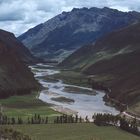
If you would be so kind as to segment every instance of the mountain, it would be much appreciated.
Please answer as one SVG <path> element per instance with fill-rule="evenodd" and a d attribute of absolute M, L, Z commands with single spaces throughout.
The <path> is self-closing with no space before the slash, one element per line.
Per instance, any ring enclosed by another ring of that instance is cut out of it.
<path fill-rule="evenodd" d="M 134 52 L 132 51 L 140 49 L 139 48 L 139 46 L 133 44 L 139 44 L 139 24 L 140 26 L 139 22 L 138 24 L 134 24 L 114 32 L 110 33 L 107 35 L 97 40 L 95 44 L 92 44 L 84 46 L 79 49 L 74 53 L 72 54 L 59 64 L 59 66 L 63 66 L 63 67 L 76 69 L 82 71 L 83 71 L 93 64 L 101 60 L 108 59 L 113 58 L 111 57 L 121 54 Z"/>
<path fill-rule="evenodd" d="M 60 62 L 59 66 L 67 68 L 72 68 L 78 71 L 80 71 L 91 76 L 95 83 L 97 82 L 101 83 L 106 87 L 110 88 L 111 92 L 109 95 L 111 98 L 116 99 L 123 103 L 127 104 L 132 105 L 133 103 L 140 102 L 140 86 L 139 82 L 140 78 L 140 61 L 139 63 L 140 57 L 140 23 L 137 23 L 114 32 L 110 33 L 106 36 L 98 40 L 95 44 L 82 47 L 66 59 L 61 63 Z M 137 112 L 140 113 L 140 111 Z"/>
<path fill-rule="evenodd" d="M 23 62 L 28 63 L 34 63 L 38 61 L 38 59 L 34 57 L 26 47 L 18 40 L 17 39 L 14 35 L 14 34 L 0 29 L 0 40 L 5 43 L 5 45 L 9 47 L 10 48 L 12 48 L 14 52 L 18 55 Z"/>
<path fill-rule="evenodd" d="M 136 12 L 122 12 L 114 9 L 106 8 L 108 7 L 102 8 L 103 9 L 92 7 L 94 8 L 87 9 L 89 8 L 80 8 L 82 9 L 75 8 L 70 12 L 62 12 L 62 14 L 58 15 L 51 19 L 29 30 L 18 37 L 19 40 L 23 42 L 26 47 L 29 48 L 34 55 L 45 59 L 54 59 L 60 61 L 82 46 L 86 44 L 90 44 L 94 42 L 101 37 L 110 32 L 117 29 L 128 26 L 129 24 L 136 23 L 140 20 L 140 13 Z"/>
<path fill-rule="evenodd" d="M 27 94 L 31 92 L 32 90 L 37 89 L 38 89 L 40 85 L 38 84 L 33 75 L 26 65 L 25 62 L 26 60 L 26 62 L 30 60 L 30 54 L 27 49 L 23 46 L 23 44 L 18 41 L 12 33 L 7 32 L 3 30 L 0 30 L 0 98 L 4 98 L 12 95 L 19 94 L 19 95 L 23 94 Z M 27 56 L 28 56 L 29 53 L 29 57 L 24 57 Z M 24 53 L 28 52 L 27 53 L 27 54 Z"/>

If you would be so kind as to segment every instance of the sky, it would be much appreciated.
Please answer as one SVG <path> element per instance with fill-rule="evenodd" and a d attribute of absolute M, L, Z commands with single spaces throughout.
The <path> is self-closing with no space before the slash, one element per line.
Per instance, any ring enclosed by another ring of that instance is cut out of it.
<path fill-rule="evenodd" d="M 90 8 L 91 7 L 97 7 L 101 8 L 104 7 L 108 7 L 116 9 L 123 11 L 130 11 L 134 10 L 140 12 L 140 0 L 0 0 L 0 29 L 3 29 L 12 32 L 17 36 L 18 36 L 29 29 L 39 24 L 44 22 L 62 12 L 63 11 L 70 11 L 74 8 L 79 8 L 86 7 Z"/>

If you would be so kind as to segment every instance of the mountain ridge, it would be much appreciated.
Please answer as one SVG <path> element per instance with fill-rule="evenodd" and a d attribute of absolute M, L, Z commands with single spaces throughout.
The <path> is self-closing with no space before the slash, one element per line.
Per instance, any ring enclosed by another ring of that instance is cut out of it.
<path fill-rule="evenodd" d="M 75 8 L 70 12 L 62 12 L 62 14 L 60 14 L 45 22 L 31 29 L 20 36 L 19 35 L 18 39 L 23 42 L 25 46 L 29 48 L 34 55 L 40 57 L 48 59 L 54 59 L 59 60 L 60 58 L 60 61 L 67 57 L 70 54 L 82 46 L 86 44 L 90 44 L 106 34 L 114 30 L 116 30 L 129 25 L 137 22 L 140 21 L 140 13 L 136 12 L 123 12 L 105 7 L 101 9 L 93 7 L 94 8 L 80 8 L 82 9 Z"/>
<path fill-rule="evenodd" d="M 13 51 L 15 51 L 21 60 L 25 63 L 34 63 L 38 61 L 38 59 L 34 57 L 26 47 L 18 40 L 16 38 L 14 34 L 10 32 L 2 30 L 1 28 L 0 31 L 0 40 L 4 42 L 7 46 L 9 48 L 13 48 Z"/>

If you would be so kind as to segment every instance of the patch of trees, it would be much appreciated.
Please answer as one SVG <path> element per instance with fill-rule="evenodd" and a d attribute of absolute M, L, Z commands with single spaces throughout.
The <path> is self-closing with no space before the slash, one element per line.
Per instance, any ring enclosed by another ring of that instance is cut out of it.
<path fill-rule="evenodd" d="M 94 123 L 97 125 L 102 126 L 106 126 L 110 125 L 117 126 L 120 120 L 120 116 L 115 116 L 111 114 L 107 114 L 97 113 L 99 114 L 95 114 L 93 117 Z"/>
<path fill-rule="evenodd" d="M 136 134 L 134 135 L 139 135 L 140 137 L 140 133 L 137 126 L 136 119 L 132 120 L 134 121 L 129 122 L 124 118 L 126 117 L 120 119 L 120 128 L 131 133 Z"/>
<path fill-rule="evenodd" d="M 5 116 L 7 115 L 0 115 L 0 125 L 10 125 L 19 124 L 23 124 L 23 120 L 21 118 L 9 117 Z"/>
<path fill-rule="evenodd" d="M 57 116 L 55 120 L 54 118 L 54 123 L 82 123 L 82 118 L 80 117 L 77 116 L 79 115 L 74 116 L 68 115 L 64 115 L 60 116 Z"/>
<path fill-rule="evenodd" d="M 42 117 L 38 114 L 36 114 L 30 118 L 28 116 L 27 123 L 30 124 L 48 124 L 48 117 Z"/>
<path fill-rule="evenodd" d="M 48 116 L 42 116 L 38 114 L 34 114 L 32 117 L 28 117 L 27 119 L 19 117 L 18 118 L 12 117 L 11 118 L 5 115 L 0 114 L 0 125 L 11 125 L 20 124 L 18 125 L 23 124 L 48 124 L 50 122 Z M 55 123 L 82 123 L 83 121 L 84 120 L 80 117 L 78 117 L 78 115 L 73 116 L 71 115 L 66 115 L 62 114 L 64 115 L 58 116 L 55 118 L 53 119 L 55 120 L 51 120 L 51 124 L 52 122 Z M 88 117 L 85 118 L 86 122 L 90 122 L 88 121 Z"/>
<path fill-rule="evenodd" d="M 121 117 L 117 115 L 115 116 L 111 114 L 105 114 L 97 113 L 99 114 L 95 114 L 93 117 L 94 123 L 99 126 L 110 126 L 110 125 L 119 127 L 124 130 L 134 134 L 140 136 L 140 132 L 139 132 L 136 119 L 134 119 L 130 121 L 130 120 L 128 121 L 125 117 Z"/>
<path fill-rule="evenodd" d="M 47 124 L 48 122 L 48 117 L 42 117 L 38 114 L 33 115 L 35 116 L 29 117 L 28 116 L 27 120 L 20 117 L 17 118 L 13 117 L 9 117 L 5 115 L 0 114 L 0 125 L 11 125 L 20 124 L 18 125 L 23 124 Z"/>

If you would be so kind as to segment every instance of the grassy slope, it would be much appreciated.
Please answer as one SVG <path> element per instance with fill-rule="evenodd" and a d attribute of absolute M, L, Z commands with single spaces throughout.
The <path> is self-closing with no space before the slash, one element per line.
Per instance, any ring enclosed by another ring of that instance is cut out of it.
<path fill-rule="evenodd" d="M 13 128 L 18 130 L 26 134 L 27 134 L 33 138 L 33 140 L 139 140 L 139 137 L 136 136 L 126 132 L 114 127 L 101 127 L 95 126 L 93 123 L 89 124 L 83 123 L 85 124 L 57 124 L 39 125 L 19 125 L 12 126 Z"/>
<path fill-rule="evenodd" d="M 112 97 L 125 103 L 129 104 L 129 106 L 133 105 L 134 108 L 134 110 L 135 113 L 140 114 L 140 110 L 139 111 L 138 112 L 138 107 L 140 109 L 140 103 L 139 105 L 140 99 L 140 87 L 139 83 L 140 75 L 139 76 L 140 66 L 136 63 L 138 63 L 137 60 L 139 60 L 140 52 L 139 53 L 138 51 L 133 53 L 122 55 L 124 56 L 120 55 L 115 57 L 110 60 L 104 60 L 94 64 L 85 72 L 89 74 L 94 74 L 97 76 L 93 78 L 96 81 L 102 82 L 113 91 L 112 92 L 110 95 L 110 97 Z M 101 80 L 100 78 L 102 78 L 102 75 L 112 75 L 113 79 L 105 79 Z M 136 106 L 133 104 L 137 103 L 137 106 Z M 98 79 L 95 78 L 98 77 Z M 136 107 L 137 107 L 137 109 L 135 109 Z M 131 109 L 132 111 L 132 106 Z M 123 66 L 124 65 L 126 66 Z"/>

